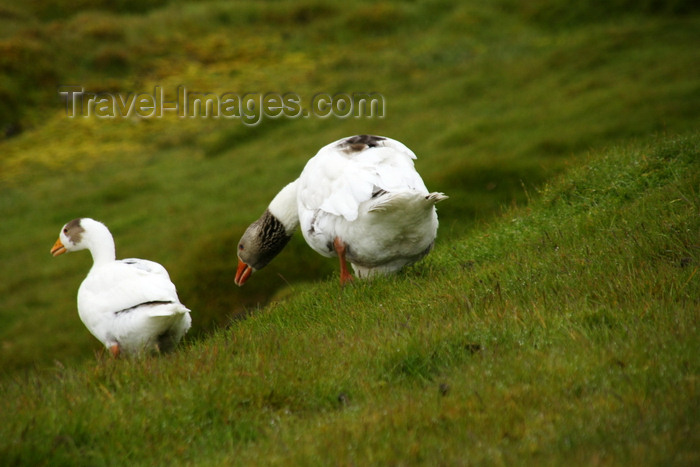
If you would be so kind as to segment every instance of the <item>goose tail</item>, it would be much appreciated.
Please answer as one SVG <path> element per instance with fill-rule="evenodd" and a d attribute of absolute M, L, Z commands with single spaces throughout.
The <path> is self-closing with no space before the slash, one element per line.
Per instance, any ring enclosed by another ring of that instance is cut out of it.
<path fill-rule="evenodd" d="M 438 192 L 434 192 L 425 196 L 425 199 L 429 201 L 433 204 L 437 204 L 439 202 L 449 198 L 450 197 L 444 194 L 445 193 Z"/>

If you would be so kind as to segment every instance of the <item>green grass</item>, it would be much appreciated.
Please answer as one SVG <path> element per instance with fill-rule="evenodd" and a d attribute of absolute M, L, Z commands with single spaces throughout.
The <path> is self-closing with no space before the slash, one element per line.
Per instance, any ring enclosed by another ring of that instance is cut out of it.
<path fill-rule="evenodd" d="M 700 139 L 696 136 L 641 146 L 616 147 L 594 156 L 587 163 L 544 188 L 532 205 L 507 211 L 498 222 L 448 244 L 444 243 L 423 263 L 394 278 L 359 283 L 341 290 L 335 277 L 307 285 L 293 284 L 294 294 L 181 349 L 175 355 L 136 362 L 103 358 L 70 369 L 58 364 L 52 371 L 7 378 L 3 386 L 2 456 L 11 463 L 33 464 L 188 463 L 208 465 L 223 463 L 377 463 L 577 463 L 690 465 L 698 461 L 698 388 L 700 337 L 698 331 L 700 196 Z"/>
<path fill-rule="evenodd" d="M 700 176 L 698 124 L 700 53 L 692 46 L 700 20 L 693 2 L 613 2 L 604 8 L 545 0 L 527 4 L 430 1 L 338 4 L 311 0 L 303 2 L 123 2 L 67 11 L 61 2 L 0 2 L 0 123 L 23 131 L 0 140 L 0 422 L 0 460 L 9 465 L 299 464 L 694 465 L 700 461 L 698 429 Z M 439 208 L 441 226 L 435 250 L 422 262 L 397 275 L 339 289 L 335 261 L 317 256 L 298 235 L 269 267 L 257 273 L 243 289 L 233 286 L 236 242 L 245 228 L 323 144 L 356 133 L 381 133 L 403 141 L 418 154 L 417 166 L 429 188 L 451 195 Z M 74 296 L 91 263 L 88 253 L 52 258 L 48 252 L 64 222 L 81 215 L 101 219 L 113 230 L 119 257 L 146 257 L 166 265 L 184 302 L 193 310 L 193 329 L 179 351 L 169 356 L 136 361 L 107 359 L 77 317 Z M 115 92 L 151 91 L 155 85 L 214 91 L 381 92 L 388 102 L 386 119 L 268 119 L 251 128 L 237 121 L 158 119 L 102 120 L 65 118 L 56 87 L 67 82 Z"/>

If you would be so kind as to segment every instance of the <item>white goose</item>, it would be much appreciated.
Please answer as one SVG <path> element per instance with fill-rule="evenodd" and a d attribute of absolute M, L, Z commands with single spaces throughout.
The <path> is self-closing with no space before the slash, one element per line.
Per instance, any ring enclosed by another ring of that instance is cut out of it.
<path fill-rule="evenodd" d="M 326 257 L 339 256 L 341 271 L 340 280 L 342 285 L 352 279 L 344 261 L 349 260 L 358 278 L 393 272 L 424 257 L 433 246 L 438 226 L 435 204 L 447 198 L 444 194 L 436 192 L 430 193 L 414 167 L 415 154 L 400 142 L 382 136 L 358 135 L 339 140 L 324 147 L 307 163 L 299 178 L 285 187 L 276 195 L 260 218 L 248 227 L 238 245 L 239 262 L 235 279 L 237 285 L 242 286 L 253 272 L 266 266 L 285 246 L 299 224 L 306 242 L 317 252 Z"/>
<path fill-rule="evenodd" d="M 67 222 L 50 252 L 54 257 L 67 252 L 89 249 L 95 262 L 78 290 L 78 306 L 79 316 L 90 332 L 109 349 L 115 357 L 122 353 L 126 355 L 139 355 L 147 352 L 158 351 L 166 352 L 173 349 L 191 326 L 190 311 L 179 301 L 175 287 L 163 265 L 151 261 L 139 259 L 116 260 L 114 239 L 105 225 L 90 218 L 80 218 Z"/>

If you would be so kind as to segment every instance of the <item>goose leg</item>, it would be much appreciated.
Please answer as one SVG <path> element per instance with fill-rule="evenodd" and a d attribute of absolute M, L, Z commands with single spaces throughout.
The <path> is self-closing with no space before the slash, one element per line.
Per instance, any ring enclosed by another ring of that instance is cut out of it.
<path fill-rule="evenodd" d="M 118 357 L 120 353 L 120 348 L 119 344 L 112 344 L 109 348 L 110 352 L 114 358 Z"/>
<path fill-rule="evenodd" d="M 352 275 L 348 271 L 345 258 L 346 245 L 341 241 L 339 237 L 334 238 L 334 247 L 338 255 L 340 263 L 340 282 L 342 287 L 347 283 L 352 281 L 353 279 Z"/>

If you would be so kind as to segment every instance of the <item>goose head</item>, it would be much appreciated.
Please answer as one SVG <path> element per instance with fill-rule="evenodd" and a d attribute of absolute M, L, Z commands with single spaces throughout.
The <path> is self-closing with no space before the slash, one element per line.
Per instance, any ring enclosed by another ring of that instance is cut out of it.
<path fill-rule="evenodd" d="M 53 256 L 58 256 L 65 253 L 87 249 L 91 252 L 95 263 L 101 263 L 115 260 L 115 251 L 114 242 L 111 234 L 106 226 L 100 222 L 89 218 L 77 218 L 64 225 L 59 234 L 58 238 L 50 251 Z"/>
<path fill-rule="evenodd" d="M 71 221 L 64 225 L 60 233 L 58 238 L 50 251 L 53 256 L 57 256 L 72 251 L 77 251 L 88 248 L 87 242 L 84 241 L 85 228 L 80 224 L 83 219 L 79 218 Z"/>
<path fill-rule="evenodd" d="M 235 278 L 236 285 L 242 286 L 255 271 L 264 267 L 276 256 L 282 251 L 291 238 L 285 225 L 267 209 L 260 218 L 248 227 L 241 238 L 238 245 L 238 266 Z"/>

